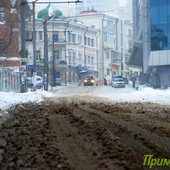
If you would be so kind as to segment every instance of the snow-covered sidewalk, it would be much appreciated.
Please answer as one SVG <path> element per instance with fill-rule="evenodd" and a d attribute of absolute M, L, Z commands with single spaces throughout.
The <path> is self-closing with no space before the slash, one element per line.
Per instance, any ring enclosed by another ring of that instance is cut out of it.
<path fill-rule="evenodd" d="M 112 100 L 118 102 L 128 101 L 131 102 L 147 102 L 156 103 L 164 105 L 170 105 L 170 89 L 164 90 L 153 89 L 148 87 L 142 88 L 140 90 L 136 91 L 136 90 L 131 88 L 119 89 L 113 89 L 110 87 L 101 87 L 101 89 L 95 89 L 97 90 L 92 93 L 96 96 L 104 97 Z"/>
<path fill-rule="evenodd" d="M 1 110 L 5 110 L 12 106 L 12 105 L 25 103 L 30 102 L 34 102 L 38 103 L 42 101 L 43 101 L 44 96 L 45 97 L 52 97 L 55 95 L 51 92 L 47 92 L 45 91 L 39 90 L 35 92 L 20 93 L 6 92 L 0 92 L 0 108 Z"/>

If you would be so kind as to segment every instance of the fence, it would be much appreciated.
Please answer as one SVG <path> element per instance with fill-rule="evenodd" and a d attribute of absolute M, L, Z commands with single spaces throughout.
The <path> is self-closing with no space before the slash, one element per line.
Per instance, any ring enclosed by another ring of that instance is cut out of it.
<path fill-rule="evenodd" d="M 20 92 L 20 81 L 21 83 L 20 79 L 21 75 L 20 77 L 20 72 L 18 72 L 5 68 L 0 67 L 0 91 L 8 92 L 11 91 L 16 92 Z"/>

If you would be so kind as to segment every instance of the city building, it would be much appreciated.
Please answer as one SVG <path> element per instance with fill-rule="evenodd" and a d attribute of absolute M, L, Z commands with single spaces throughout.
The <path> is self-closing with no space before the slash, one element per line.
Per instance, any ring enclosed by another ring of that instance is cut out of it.
<path fill-rule="evenodd" d="M 119 24 L 121 29 L 119 30 L 120 32 L 118 35 L 121 40 L 121 44 L 119 44 L 121 48 L 122 62 L 121 60 L 122 66 L 122 74 L 125 78 L 130 79 L 131 79 L 134 74 L 136 75 L 140 75 L 141 71 L 142 73 L 142 69 L 143 68 L 132 65 L 129 64 L 129 60 L 133 50 L 133 43 L 134 45 L 133 38 L 133 24 L 131 18 L 128 14 L 126 10 L 120 9 L 116 9 L 109 11 L 105 12 L 105 14 L 118 18 L 118 24 Z"/>
<path fill-rule="evenodd" d="M 0 3 L 0 67 L 14 68 L 18 68 L 20 64 L 19 55 L 19 9 L 19 5 L 18 0 L 1 0 Z"/>
<path fill-rule="evenodd" d="M 151 84 L 154 87 L 165 87 L 169 86 L 170 82 L 170 31 L 169 33 L 170 17 L 170 1 L 166 0 L 148 0 L 144 1 L 140 0 L 133 0 L 133 12 L 134 34 L 134 38 L 135 40 L 133 54 L 133 61 L 137 64 L 143 66 L 143 71 L 146 82 Z"/>
<path fill-rule="evenodd" d="M 132 22 L 124 19 L 120 17 L 120 18 L 114 17 L 115 13 L 113 11 L 109 11 L 102 14 L 98 13 L 96 13 L 98 12 L 93 10 L 91 11 L 85 11 L 80 13 L 82 14 L 75 17 L 74 17 L 81 21 L 89 26 L 93 25 L 94 26 L 100 30 L 101 30 L 101 32 L 98 39 L 98 45 L 99 49 L 98 56 L 98 78 L 100 83 L 98 84 L 102 85 L 104 83 L 103 81 L 105 76 L 106 76 L 109 83 L 112 79 L 112 75 L 118 74 L 128 78 L 132 71 L 131 71 L 127 65 L 132 49 L 133 45 L 133 39 Z"/>
<path fill-rule="evenodd" d="M 99 30 L 93 27 L 89 27 L 76 20 L 65 18 L 64 17 L 56 18 L 55 17 L 49 20 L 47 25 L 48 43 L 49 70 L 49 81 L 53 83 L 53 78 L 61 79 L 62 85 L 71 84 L 81 84 L 84 76 L 87 75 L 91 75 L 95 77 L 97 76 L 97 48 L 96 44 L 97 40 L 97 35 L 99 34 Z M 49 5 L 48 7 L 40 11 L 37 16 L 36 22 L 36 57 L 38 70 L 38 74 L 43 74 L 43 71 L 39 70 L 40 59 L 44 57 L 44 37 L 43 20 L 43 16 L 47 15 L 46 11 L 51 11 Z M 32 31 L 32 21 L 27 22 L 27 30 L 26 47 L 29 53 L 28 58 L 28 64 L 27 68 L 31 71 L 33 68 Z M 57 14 L 61 14 L 61 11 L 57 9 L 53 9 L 53 13 Z"/>

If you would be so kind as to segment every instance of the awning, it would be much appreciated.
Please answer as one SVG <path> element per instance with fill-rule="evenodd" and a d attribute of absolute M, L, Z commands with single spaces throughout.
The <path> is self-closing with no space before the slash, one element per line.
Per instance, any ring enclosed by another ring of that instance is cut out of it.
<path fill-rule="evenodd" d="M 76 70 L 77 70 L 76 66 L 69 65 L 69 69 Z"/>
<path fill-rule="evenodd" d="M 98 71 L 94 70 L 93 70 L 86 68 L 88 67 L 79 66 L 75 66 L 69 65 L 69 68 L 73 70 L 76 70 L 81 73 L 85 73 L 86 72 L 94 74 Z"/>

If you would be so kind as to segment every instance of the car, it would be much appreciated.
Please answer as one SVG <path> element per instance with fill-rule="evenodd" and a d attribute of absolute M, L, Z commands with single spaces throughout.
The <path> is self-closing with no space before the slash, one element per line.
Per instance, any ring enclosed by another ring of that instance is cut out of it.
<path fill-rule="evenodd" d="M 85 76 L 84 81 L 83 79 L 84 85 L 85 86 L 93 86 L 95 82 L 95 78 L 94 80 L 93 76 Z"/>
<path fill-rule="evenodd" d="M 125 83 L 124 78 L 120 75 L 115 75 L 113 76 L 112 77 L 112 82 L 111 83 L 112 87 L 118 88 L 122 88 L 120 87 L 125 88 Z"/>

